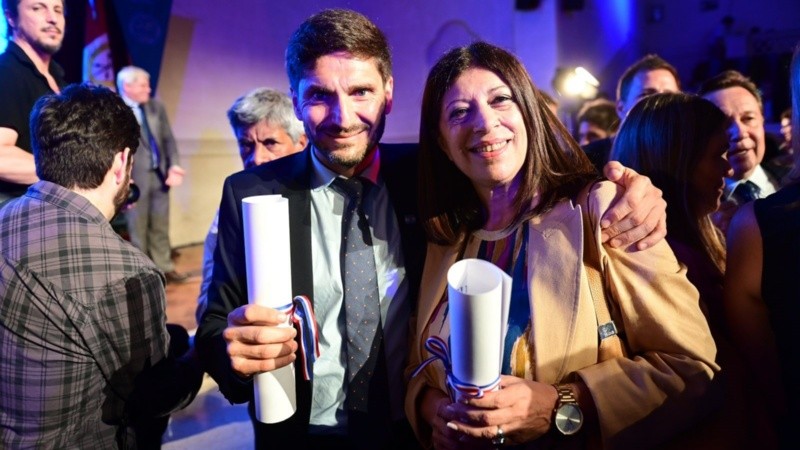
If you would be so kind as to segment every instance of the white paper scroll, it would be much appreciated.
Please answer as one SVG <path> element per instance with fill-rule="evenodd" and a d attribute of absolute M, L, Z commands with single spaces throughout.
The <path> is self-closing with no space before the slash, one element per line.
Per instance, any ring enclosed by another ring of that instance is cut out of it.
<path fill-rule="evenodd" d="M 465 259 L 454 264 L 448 271 L 448 293 L 450 332 L 450 349 L 453 375 L 461 382 L 477 386 L 486 386 L 496 381 L 501 371 L 504 343 L 507 326 L 512 280 L 506 273 L 492 263 L 477 259 Z"/>
<path fill-rule="evenodd" d="M 244 198 L 242 202 L 243 214 L 243 228 L 249 303 L 275 308 L 283 307 L 292 301 L 290 241 L 289 230 L 288 200 L 279 195 L 265 195 Z M 296 395 L 294 366 L 290 364 L 279 369 L 256 375 L 254 379 L 256 417 L 263 423 L 275 423 L 288 419 L 296 410 Z M 284 326 L 290 326 L 288 322 Z"/>

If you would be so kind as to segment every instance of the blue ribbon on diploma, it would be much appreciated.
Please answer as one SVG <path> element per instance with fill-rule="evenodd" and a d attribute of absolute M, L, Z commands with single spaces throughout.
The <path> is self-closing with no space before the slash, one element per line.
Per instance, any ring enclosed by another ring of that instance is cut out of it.
<path fill-rule="evenodd" d="M 278 308 L 277 310 L 288 315 L 291 321 L 300 334 L 300 353 L 303 360 L 302 364 L 304 379 L 310 381 L 313 377 L 313 365 L 316 359 L 320 356 L 319 345 L 319 335 L 316 320 L 310 300 L 305 296 L 296 296 L 291 303 Z"/>
<path fill-rule="evenodd" d="M 411 376 L 412 378 L 417 376 L 426 366 L 436 360 L 441 360 L 445 368 L 446 378 L 446 382 L 451 398 L 455 400 L 455 394 L 458 393 L 468 397 L 477 398 L 483 397 L 486 392 L 494 391 L 499 387 L 500 381 L 500 377 L 488 384 L 484 385 L 477 385 L 459 380 L 452 372 L 452 363 L 448 344 L 443 339 L 438 336 L 430 336 L 425 343 L 425 347 L 432 356 L 421 363 L 414 371 Z"/>

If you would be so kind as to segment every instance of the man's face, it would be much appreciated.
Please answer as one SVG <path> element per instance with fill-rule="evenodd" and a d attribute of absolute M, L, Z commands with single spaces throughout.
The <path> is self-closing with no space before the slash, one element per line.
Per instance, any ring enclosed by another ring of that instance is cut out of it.
<path fill-rule="evenodd" d="M 728 160 L 733 168 L 733 180 L 747 179 L 763 159 L 765 148 L 764 118 L 757 100 L 748 90 L 738 86 L 732 87 L 709 93 L 704 96 L 722 110 L 730 119 L 729 133 L 730 137 L 728 152 Z"/>
<path fill-rule="evenodd" d="M 792 140 L 791 131 L 791 118 L 782 118 L 780 122 L 780 132 L 785 142 L 789 142 Z"/>
<path fill-rule="evenodd" d="M 611 134 L 604 129 L 588 121 L 581 121 L 579 124 L 579 144 L 583 146 L 598 140 L 608 138 Z"/>
<path fill-rule="evenodd" d="M 142 104 L 149 102 L 151 91 L 149 77 L 139 76 L 129 83 L 123 83 L 123 92 L 125 96 L 137 103 Z"/>
<path fill-rule="evenodd" d="M 289 135 L 282 126 L 262 120 L 249 127 L 236 129 L 236 136 L 242 161 L 246 169 L 283 157 L 303 150 L 305 143 L 305 139 L 299 139 L 297 143 L 293 142 Z"/>
<path fill-rule="evenodd" d="M 315 154 L 324 165 L 335 172 L 347 176 L 352 176 L 369 151 L 378 144 L 384 128 L 386 115 L 390 112 L 392 104 L 393 81 L 391 77 L 384 82 L 374 60 L 363 60 L 354 58 L 348 53 L 340 52 L 319 57 L 313 69 L 307 71 L 299 81 L 297 89 L 291 93 L 297 117 L 303 122 L 307 137 L 311 141 Z"/>
<path fill-rule="evenodd" d="M 656 69 L 648 71 L 641 71 L 635 74 L 631 82 L 628 94 L 625 99 L 618 99 L 618 109 L 620 113 L 620 117 L 624 119 L 636 103 L 642 98 L 653 94 L 667 92 L 680 92 L 677 81 L 670 71 L 663 69 Z"/>
<path fill-rule="evenodd" d="M 21 0 L 17 7 L 18 14 L 17 19 L 7 18 L 14 29 L 13 37 L 15 41 L 28 43 L 36 52 L 52 55 L 59 50 L 63 41 L 65 25 L 64 9 L 62 0 Z"/>

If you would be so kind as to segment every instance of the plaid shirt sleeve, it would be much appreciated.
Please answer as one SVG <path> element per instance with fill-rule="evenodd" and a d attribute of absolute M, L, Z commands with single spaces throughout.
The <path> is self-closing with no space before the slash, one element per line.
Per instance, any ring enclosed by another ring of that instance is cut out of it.
<path fill-rule="evenodd" d="M 122 417 L 124 405 L 123 399 L 127 399 L 133 390 L 135 377 L 143 371 L 153 366 L 166 356 L 170 336 L 166 333 L 165 295 L 162 277 L 154 270 L 146 269 L 134 275 L 120 280 L 107 287 L 107 294 L 103 296 L 97 304 L 93 316 L 94 325 L 88 330 L 87 343 L 111 389 L 117 396 L 107 398 L 104 408 L 111 407 L 115 417 Z M 114 397 L 119 398 L 118 402 L 113 401 Z"/>

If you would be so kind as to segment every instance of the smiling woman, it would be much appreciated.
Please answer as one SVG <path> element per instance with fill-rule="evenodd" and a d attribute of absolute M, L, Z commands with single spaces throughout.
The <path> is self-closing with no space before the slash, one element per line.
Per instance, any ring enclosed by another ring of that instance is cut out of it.
<path fill-rule="evenodd" d="M 422 445 L 448 449 L 471 445 L 544 443 L 543 447 L 579 448 L 602 440 L 605 447 L 632 445 L 645 447 L 666 441 L 703 415 L 709 383 L 717 370 L 714 343 L 698 303 L 698 295 L 665 242 L 634 252 L 599 245 L 600 218 L 618 194 L 612 183 L 594 183 L 596 176 L 587 158 L 544 102 L 520 61 L 499 47 L 480 42 L 450 51 L 431 69 L 423 95 L 420 137 L 420 210 L 429 243 L 415 326 L 417 340 L 410 355 L 410 368 L 416 368 L 427 356 L 426 341 L 436 335 L 447 343 L 450 327 L 445 275 L 455 261 L 474 257 L 494 263 L 513 278 L 499 390 L 463 402 L 452 401 L 447 389 L 456 383 L 442 364 L 431 364 L 410 381 L 405 409 Z M 599 351 L 597 300 L 590 293 L 583 252 L 600 254 L 611 319 L 624 334 L 628 356 L 608 359 Z"/>

